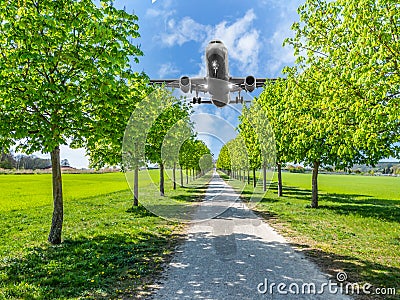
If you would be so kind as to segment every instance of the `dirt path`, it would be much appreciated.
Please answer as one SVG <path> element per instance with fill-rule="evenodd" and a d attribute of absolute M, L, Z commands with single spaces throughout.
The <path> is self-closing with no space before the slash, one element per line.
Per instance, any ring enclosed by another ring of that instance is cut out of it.
<path fill-rule="evenodd" d="M 215 172 L 206 192 L 206 198 L 196 214 L 188 232 L 187 240 L 179 247 L 175 256 L 169 265 L 152 299 L 253 299 L 351 299 L 339 293 L 329 293 L 329 276 L 321 272 L 318 267 L 309 261 L 300 253 L 294 251 L 282 236 L 278 234 L 267 224 L 244 205 L 239 199 L 237 194 Z M 214 218 L 203 221 L 205 215 L 218 215 Z M 337 287 L 333 285 L 330 289 L 334 291 Z M 324 294 L 317 294 L 324 288 Z M 313 288 L 315 285 L 315 293 L 311 293 Z"/>

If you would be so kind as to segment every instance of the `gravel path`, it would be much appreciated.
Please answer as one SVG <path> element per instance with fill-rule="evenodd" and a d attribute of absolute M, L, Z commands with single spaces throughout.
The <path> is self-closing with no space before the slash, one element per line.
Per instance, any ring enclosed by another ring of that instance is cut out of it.
<path fill-rule="evenodd" d="M 323 273 L 300 253 L 294 251 L 283 237 L 277 233 L 259 217 L 250 210 L 239 200 L 238 195 L 215 172 L 206 192 L 206 199 L 200 207 L 189 228 L 187 239 L 178 249 L 151 299 L 251 299 L 351 299 L 339 293 L 335 294 L 330 293 L 327 285 L 323 295 L 318 293 L 324 285 L 329 284 L 329 277 Z M 221 210 L 225 210 L 222 214 L 209 220 L 196 222 L 196 220 L 204 220 L 204 216 Z M 310 282 L 316 285 L 316 293 L 310 294 L 308 289 Z M 281 286 L 282 293 L 278 292 L 278 286 L 282 282 L 286 287 Z M 290 294 L 290 290 L 295 292 L 298 286 L 299 294 Z"/>

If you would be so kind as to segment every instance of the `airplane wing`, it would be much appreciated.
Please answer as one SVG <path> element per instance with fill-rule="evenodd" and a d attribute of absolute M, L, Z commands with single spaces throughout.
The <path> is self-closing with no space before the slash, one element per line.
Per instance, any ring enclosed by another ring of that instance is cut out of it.
<path fill-rule="evenodd" d="M 243 89 L 245 89 L 245 79 L 247 78 L 241 78 L 233 77 L 228 80 L 231 82 L 231 83 L 241 87 Z M 267 80 L 274 81 L 275 79 L 257 78 L 255 78 L 256 81 L 255 88 L 263 87 L 265 83 Z"/>
<path fill-rule="evenodd" d="M 194 92 L 194 91 L 207 93 L 208 91 L 206 78 L 202 78 L 198 77 L 199 78 L 190 78 L 190 92 Z M 175 88 L 181 88 L 180 81 L 182 79 L 157 79 L 155 80 L 150 80 L 150 84 L 155 85 L 160 85 L 164 84 L 168 87 Z"/>
<path fill-rule="evenodd" d="M 153 85 L 162 85 L 164 84 L 169 87 L 175 88 L 179 88 L 179 79 L 158 79 L 154 80 L 150 79 L 150 84 Z"/>

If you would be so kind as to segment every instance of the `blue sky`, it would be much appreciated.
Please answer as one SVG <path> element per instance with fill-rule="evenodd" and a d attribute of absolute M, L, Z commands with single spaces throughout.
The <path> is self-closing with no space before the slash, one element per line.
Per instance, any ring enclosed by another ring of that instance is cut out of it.
<path fill-rule="evenodd" d="M 284 66 L 293 64 L 294 60 L 292 49 L 288 47 L 282 48 L 283 39 L 292 35 L 290 27 L 298 19 L 297 8 L 303 1 L 257 0 L 252 1 L 234 0 L 193 1 L 157 0 L 152 4 L 152 0 L 115 0 L 114 5 L 120 8 L 125 7 L 127 11 L 135 13 L 139 18 L 139 30 L 141 37 L 133 42 L 140 45 L 144 54 L 139 63 L 133 65 L 134 70 L 144 71 L 152 78 L 178 78 L 183 75 L 196 76 L 205 76 L 204 52 L 206 44 L 213 38 L 221 39 L 227 47 L 229 55 L 230 75 L 237 77 L 244 77 L 248 75 L 271 78 L 281 76 L 280 72 Z M 196 130 L 200 132 L 199 137 L 206 141 L 216 155 L 224 142 L 235 136 L 234 130 L 238 123 L 237 118 L 241 109 L 240 104 L 234 107 L 220 109 L 207 105 L 201 105 L 195 109 Z M 68 159 L 72 166 L 81 168 L 89 165 L 83 149 L 73 150 L 66 146 L 61 148 L 61 156 Z M 258 92 L 244 96 L 249 99 Z"/>
<path fill-rule="evenodd" d="M 301 1 L 291 1 L 287 2 L 272 0 L 246 1 L 224 1 L 220 0 L 208 1 L 184 1 L 158 0 L 154 3 L 144 0 L 135 0 L 126 5 L 127 11 L 134 11 L 139 17 L 140 32 L 141 36 L 139 42 L 145 54 L 138 67 L 152 77 L 178 77 L 183 74 L 190 75 L 204 75 L 204 49 L 209 40 L 216 38 L 223 40 L 229 51 L 230 66 L 231 74 L 237 76 L 251 74 L 261 77 L 272 77 L 279 76 L 282 66 L 293 63 L 292 51 L 288 48 L 282 48 L 283 39 L 291 34 L 290 26 L 298 18 L 296 10 Z M 125 6 L 124 1 L 119 1 L 114 4 Z"/>

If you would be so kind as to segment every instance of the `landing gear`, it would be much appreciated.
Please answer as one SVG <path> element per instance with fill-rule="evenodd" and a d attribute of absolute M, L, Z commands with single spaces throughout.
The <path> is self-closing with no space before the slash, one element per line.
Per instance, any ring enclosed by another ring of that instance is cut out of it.
<path fill-rule="evenodd" d="M 197 104 L 195 103 L 201 104 L 201 97 L 193 97 L 193 104 Z"/>
<path fill-rule="evenodd" d="M 239 92 L 238 96 L 236 96 L 236 104 L 241 103 L 243 103 L 243 96 L 241 96 L 240 91 Z"/>
<path fill-rule="evenodd" d="M 243 99 L 244 101 L 243 96 L 239 97 L 237 96 L 235 100 L 236 100 L 236 104 L 241 103 L 243 103 Z"/>

